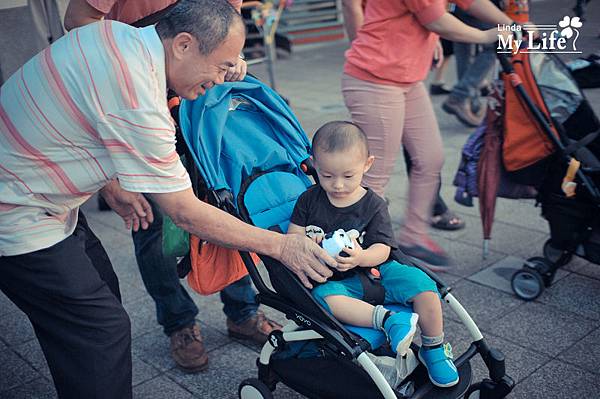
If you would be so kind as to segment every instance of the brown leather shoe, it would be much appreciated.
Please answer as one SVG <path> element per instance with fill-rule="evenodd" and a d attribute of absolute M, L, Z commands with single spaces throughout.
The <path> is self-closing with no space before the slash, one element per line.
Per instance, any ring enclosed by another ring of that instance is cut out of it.
<path fill-rule="evenodd" d="M 449 96 L 447 100 L 442 105 L 442 109 L 449 114 L 453 114 L 464 124 L 470 127 L 478 127 L 484 119 L 487 107 L 482 105 L 477 112 L 473 111 L 469 99 L 456 99 L 455 97 Z"/>
<path fill-rule="evenodd" d="M 236 324 L 228 318 L 226 322 L 229 336 L 235 338 L 249 340 L 263 345 L 267 340 L 268 336 L 273 330 L 277 330 L 283 327 L 276 322 L 267 318 L 262 311 L 258 311 L 254 316 L 240 324 Z"/>
<path fill-rule="evenodd" d="M 171 354 L 178 368 L 187 373 L 194 373 L 206 370 L 208 367 L 208 356 L 205 349 L 199 326 L 193 325 L 182 329 L 173 333 L 170 337 Z"/>

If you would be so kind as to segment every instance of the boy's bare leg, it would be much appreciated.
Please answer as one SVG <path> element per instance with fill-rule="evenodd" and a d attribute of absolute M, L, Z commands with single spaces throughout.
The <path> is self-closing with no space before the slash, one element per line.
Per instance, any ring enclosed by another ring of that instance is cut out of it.
<path fill-rule="evenodd" d="M 373 327 L 373 312 L 374 306 L 359 299 L 349 297 L 341 295 L 333 295 L 325 297 L 325 300 L 336 318 L 343 323 L 349 324 L 362 327 Z"/>
<path fill-rule="evenodd" d="M 439 336 L 443 334 L 443 321 L 441 303 L 437 293 L 430 291 L 426 291 L 415 296 L 412 301 L 413 305 L 413 311 L 419 315 L 419 322 L 418 322 L 422 335 L 433 337 Z"/>

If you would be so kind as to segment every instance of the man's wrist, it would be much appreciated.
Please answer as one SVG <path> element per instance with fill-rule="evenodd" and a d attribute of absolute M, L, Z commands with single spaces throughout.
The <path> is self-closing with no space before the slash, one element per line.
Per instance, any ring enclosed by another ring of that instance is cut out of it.
<path fill-rule="evenodd" d="M 273 232 L 272 231 L 265 230 L 263 231 L 268 235 L 260 239 L 265 250 L 260 251 L 256 251 L 278 260 L 280 259 L 284 249 L 286 235 Z"/>

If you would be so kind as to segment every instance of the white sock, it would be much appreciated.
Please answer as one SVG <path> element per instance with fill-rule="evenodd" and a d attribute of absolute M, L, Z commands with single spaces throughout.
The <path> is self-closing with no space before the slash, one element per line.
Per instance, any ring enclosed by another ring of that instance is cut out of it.
<path fill-rule="evenodd" d="M 384 324 L 387 319 L 391 313 L 392 312 L 385 308 L 381 305 L 376 305 L 378 306 L 375 306 L 373 311 L 372 322 L 373 326 L 375 329 L 384 330 Z"/>

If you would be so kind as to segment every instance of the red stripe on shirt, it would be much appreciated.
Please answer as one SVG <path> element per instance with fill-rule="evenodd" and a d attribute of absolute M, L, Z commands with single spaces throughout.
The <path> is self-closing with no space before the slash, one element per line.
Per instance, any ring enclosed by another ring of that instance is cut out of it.
<path fill-rule="evenodd" d="M 125 85 L 128 96 L 129 102 L 129 107 L 134 109 L 138 108 L 138 100 L 136 95 L 135 88 L 132 81 L 131 75 L 126 62 L 118 48 L 115 41 L 112 30 L 112 21 L 109 21 L 103 25 L 104 31 L 109 44 L 112 51 L 117 60 Z"/>
<path fill-rule="evenodd" d="M 58 185 L 62 185 L 65 191 L 74 195 L 81 195 L 85 193 L 79 191 L 77 188 L 60 167 L 49 159 L 42 153 L 28 143 L 16 128 L 6 113 L 4 107 L 0 106 L 0 118 L 4 123 L 9 134 L 16 143 L 17 145 L 21 147 L 22 152 L 30 154 L 33 160 L 43 168 L 51 179 Z"/>
<path fill-rule="evenodd" d="M 125 119 L 109 113 L 105 116 L 110 117 L 122 121 L 132 126 L 133 126 L 149 130 L 161 131 L 165 131 L 170 132 L 174 134 L 175 133 L 175 129 L 160 128 L 156 128 L 140 125 L 129 121 Z"/>

